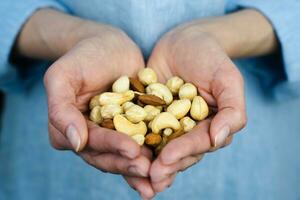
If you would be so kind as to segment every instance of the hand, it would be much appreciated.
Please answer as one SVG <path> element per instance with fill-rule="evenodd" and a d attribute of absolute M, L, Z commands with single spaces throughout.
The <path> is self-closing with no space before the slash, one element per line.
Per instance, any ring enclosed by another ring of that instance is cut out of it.
<path fill-rule="evenodd" d="M 106 90 L 109 85 L 120 76 L 126 74 L 130 76 L 136 74 L 138 70 L 144 66 L 143 58 L 140 51 L 134 43 L 128 38 L 126 34 L 115 28 L 103 25 L 96 36 L 82 40 L 51 66 L 46 73 L 44 79 L 48 97 L 49 121 L 49 134 L 52 145 L 57 149 L 75 150 L 86 162 L 103 171 L 131 176 L 147 177 L 150 165 L 149 159 L 141 153 L 141 148 L 130 137 L 112 130 L 101 128 L 85 118 L 84 114 L 88 109 L 87 105 L 91 97 Z"/>
<path fill-rule="evenodd" d="M 218 43 L 214 37 L 207 33 L 201 31 L 198 27 L 193 24 L 188 24 L 175 29 L 164 36 L 158 43 L 154 49 L 147 65 L 155 70 L 158 74 L 160 82 L 164 82 L 172 76 L 177 75 L 197 86 L 199 93 L 210 105 L 218 108 L 217 114 L 211 118 L 200 122 L 193 130 L 179 138 L 175 139 L 166 146 L 151 166 L 150 173 L 153 189 L 157 192 L 161 192 L 172 183 L 177 172 L 185 169 L 199 161 L 206 152 L 218 149 L 230 143 L 232 139 L 232 134 L 238 131 L 244 127 L 246 123 L 245 101 L 244 96 L 243 79 L 239 71 Z"/>

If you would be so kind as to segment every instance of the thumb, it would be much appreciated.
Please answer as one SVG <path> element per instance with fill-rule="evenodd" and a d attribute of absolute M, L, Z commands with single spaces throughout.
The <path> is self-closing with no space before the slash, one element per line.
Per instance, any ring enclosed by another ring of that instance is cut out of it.
<path fill-rule="evenodd" d="M 86 121 L 83 115 L 75 105 L 76 97 L 75 90 L 62 74 L 58 73 L 47 72 L 44 79 L 45 85 L 47 91 L 48 101 L 48 111 L 49 123 L 57 129 L 71 144 L 74 150 L 77 152 L 83 149 L 87 142 L 88 138 L 88 134 Z M 48 134 L 56 134 L 51 132 Z"/>
<path fill-rule="evenodd" d="M 226 76 L 222 75 L 213 82 L 212 87 L 213 96 L 216 98 L 218 109 L 216 116 L 212 120 L 210 127 L 210 135 L 212 144 L 214 148 L 218 148 L 222 146 L 226 142 L 226 138 L 230 135 L 242 129 L 246 124 L 247 119 L 246 114 L 245 102 L 244 93 L 244 86 L 243 79 L 239 71 L 237 70 L 224 75 Z"/>

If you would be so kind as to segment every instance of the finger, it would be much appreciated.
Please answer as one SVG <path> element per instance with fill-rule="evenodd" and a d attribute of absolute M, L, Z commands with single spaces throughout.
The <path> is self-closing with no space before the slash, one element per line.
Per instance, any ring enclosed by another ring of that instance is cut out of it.
<path fill-rule="evenodd" d="M 127 182 L 131 187 L 139 192 L 140 196 L 144 199 L 152 199 L 155 195 L 155 193 L 150 182 L 150 179 L 148 178 L 134 177 L 128 176 L 124 176 L 124 177 Z"/>
<path fill-rule="evenodd" d="M 109 172 L 115 174 L 120 174 L 130 176 L 143 177 L 147 177 L 149 173 L 150 164 L 151 164 L 149 160 L 144 156 L 140 156 L 134 159 L 129 159 L 125 158 L 122 156 L 111 153 L 104 153 L 96 155 L 93 155 L 88 152 L 83 151 L 78 153 L 86 162 L 98 169 L 104 172 Z"/>
<path fill-rule="evenodd" d="M 138 156 L 141 152 L 141 148 L 135 141 L 125 134 L 120 133 L 116 131 L 100 127 L 92 122 L 88 121 L 89 133 L 89 138 L 87 144 L 88 147 L 100 153 L 113 153 L 121 155 L 128 158 L 132 159 Z"/>
<path fill-rule="evenodd" d="M 244 95 L 244 88 L 243 78 L 237 69 L 229 72 L 224 72 L 217 74 L 215 79 L 212 84 L 212 91 L 213 95 L 216 99 L 218 107 L 218 112 L 211 122 L 210 131 L 210 135 L 212 143 L 214 147 L 221 147 L 224 143 L 226 139 L 229 135 L 234 133 L 242 129 L 246 124 L 247 119 L 246 118 L 245 100 Z"/>
<path fill-rule="evenodd" d="M 65 136 L 72 145 L 75 151 L 79 151 L 83 149 L 87 141 L 88 137 L 87 127 L 86 122 L 81 112 L 77 109 L 75 105 L 76 101 L 76 92 L 74 89 L 74 85 L 67 81 L 68 79 L 66 78 L 64 73 L 56 73 L 51 66 L 45 76 L 44 80 L 48 98 L 48 103 L 49 121 L 59 132 Z"/>
<path fill-rule="evenodd" d="M 71 144 L 56 128 L 50 123 L 48 125 L 49 135 L 49 139 L 51 144 L 55 149 L 60 150 L 68 150 L 73 149 L 72 145 Z"/>
<path fill-rule="evenodd" d="M 173 140 L 166 145 L 163 149 L 159 155 L 157 159 L 161 159 L 159 160 L 165 165 L 169 165 L 178 162 L 184 158 L 193 155 L 202 154 L 207 152 L 211 147 L 211 143 L 209 134 L 209 130 L 210 120 L 208 119 L 198 123 L 196 127 L 195 127 L 189 132 L 185 134 L 180 137 Z"/>
<path fill-rule="evenodd" d="M 224 144 L 220 147 L 216 147 L 212 146 L 210 150 L 209 151 L 209 152 L 213 152 L 221 148 L 223 148 L 231 144 L 233 139 L 233 135 L 229 135 L 226 139 Z"/>
<path fill-rule="evenodd" d="M 156 194 L 157 193 L 164 191 L 167 188 L 171 186 L 174 181 L 175 177 L 176 177 L 176 173 L 173 174 L 169 177 L 162 181 L 163 182 L 152 183 L 152 186 Z"/>
<path fill-rule="evenodd" d="M 195 164 L 197 163 L 203 158 L 204 154 L 198 154 L 200 155 L 190 156 L 189 156 L 173 164 L 169 165 L 165 165 L 159 160 L 161 159 L 156 159 L 151 166 L 150 171 L 151 182 L 156 183 L 161 182 L 168 178 L 173 174 L 176 172 L 181 171 L 183 171 Z"/>

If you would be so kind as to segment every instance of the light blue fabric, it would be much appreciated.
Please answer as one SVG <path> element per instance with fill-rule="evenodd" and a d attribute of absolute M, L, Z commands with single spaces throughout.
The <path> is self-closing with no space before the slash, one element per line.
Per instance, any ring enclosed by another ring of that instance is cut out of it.
<path fill-rule="evenodd" d="M 248 126 L 236 136 L 233 144 L 229 147 L 206 156 L 203 161 L 185 172 L 179 174 L 173 186 L 163 193 L 158 195 L 157 199 L 216 199 L 245 200 L 260 199 L 265 200 L 300 199 L 300 159 L 298 155 L 300 151 L 300 136 L 299 132 L 300 102 L 298 84 L 300 76 L 299 60 L 300 54 L 299 4 L 297 0 L 283 1 L 272 1 L 200 0 L 146 0 L 142 1 L 130 0 L 88 0 L 84 1 L 74 0 L 37 0 L 17 1 L 1 0 L 0 5 L 1 20 L 0 25 L 0 86 L 6 93 L 4 109 L 2 116 L 0 138 L 0 199 L 11 200 L 23 199 L 27 200 L 80 199 L 94 200 L 99 199 L 138 199 L 138 195 L 130 189 L 120 176 L 105 174 L 89 166 L 71 152 L 61 152 L 53 150 L 49 145 L 47 131 L 47 108 L 45 92 L 42 82 L 43 71 L 46 67 L 45 63 L 28 63 L 16 66 L 9 63 L 8 58 L 13 43 L 22 25 L 35 10 L 44 7 L 54 7 L 81 17 L 117 26 L 125 30 L 142 49 L 146 58 L 149 54 L 154 44 L 161 35 L 177 25 L 190 20 L 210 16 L 222 15 L 228 10 L 238 9 L 242 7 L 253 7 L 263 12 L 273 24 L 281 43 L 282 51 L 277 55 L 262 58 L 237 60 L 236 63 L 245 77 L 248 118 Z M 282 94 L 281 98 L 288 97 L 285 101 L 277 101 L 277 94 Z"/>

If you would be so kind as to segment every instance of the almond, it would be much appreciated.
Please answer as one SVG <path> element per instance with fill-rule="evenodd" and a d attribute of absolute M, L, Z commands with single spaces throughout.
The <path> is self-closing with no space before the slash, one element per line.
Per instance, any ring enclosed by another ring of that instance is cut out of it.
<path fill-rule="evenodd" d="M 138 79 L 134 78 L 129 78 L 130 82 L 130 86 L 132 90 L 137 91 L 141 93 L 145 93 L 145 88 L 144 86 Z"/>
<path fill-rule="evenodd" d="M 184 128 L 181 128 L 179 129 L 173 133 L 169 136 L 167 138 L 167 143 L 174 139 L 175 139 L 181 136 L 185 133 L 183 129 Z"/>
<path fill-rule="evenodd" d="M 156 147 L 157 146 L 161 143 L 162 139 L 162 137 L 158 134 L 152 133 L 150 133 L 146 135 L 145 139 L 145 143 L 150 146 Z"/>
<path fill-rule="evenodd" d="M 100 126 L 106 128 L 115 130 L 113 129 L 115 129 L 114 124 L 112 119 L 104 119 L 100 124 Z"/>
<path fill-rule="evenodd" d="M 166 102 L 162 99 L 161 98 L 154 95 L 146 94 L 144 95 L 140 95 L 138 98 L 139 101 L 144 104 L 148 105 L 157 106 L 161 106 L 166 105 Z"/>

